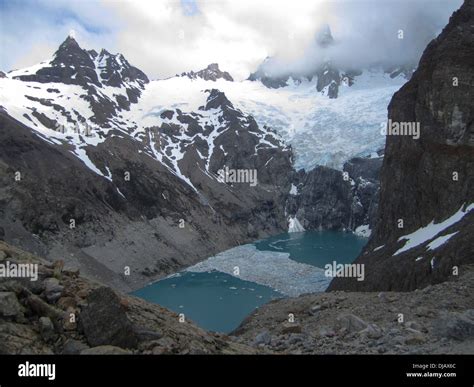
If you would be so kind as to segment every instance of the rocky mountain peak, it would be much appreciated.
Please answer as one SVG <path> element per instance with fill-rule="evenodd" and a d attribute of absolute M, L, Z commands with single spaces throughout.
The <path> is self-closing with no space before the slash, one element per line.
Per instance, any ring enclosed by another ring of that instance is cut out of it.
<path fill-rule="evenodd" d="M 204 109 L 204 110 L 217 109 L 228 110 L 229 108 L 233 110 L 234 110 L 234 106 L 233 105 L 223 92 L 220 91 L 216 89 L 212 89 L 210 90 L 206 90 L 209 94 L 206 105 Z"/>
<path fill-rule="evenodd" d="M 212 71 L 219 71 L 219 67 L 218 63 L 212 63 L 208 65 L 206 69 Z"/>
<path fill-rule="evenodd" d="M 20 79 L 24 81 L 30 81 L 44 83 L 48 83 L 52 82 L 85 86 L 92 84 L 100 86 L 100 82 L 95 71 L 95 64 L 89 52 L 81 48 L 77 42 L 72 36 L 68 36 L 59 47 L 53 56 L 51 60 L 41 63 L 41 66 L 35 66 L 35 72 L 33 73 L 28 69 L 15 71 L 12 78 Z"/>
<path fill-rule="evenodd" d="M 149 81 L 148 77 L 141 71 L 135 67 L 131 66 L 122 54 L 112 54 L 103 48 L 95 59 L 96 67 L 100 74 L 101 82 L 109 86 L 119 87 L 123 84 L 134 82 L 137 82 L 141 87 Z"/>
<path fill-rule="evenodd" d="M 61 45 L 59 47 L 60 51 L 61 49 L 74 48 L 81 49 L 78 43 L 73 36 L 69 35 L 68 35 Z"/>
<path fill-rule="evenodd" d="M 67 84 L 75 84 L 87 88 L 91 85 L 99 87 L 106 86 L 119 87 L 124 84 L 135 83 L 135 87 L 142 88 L 149 81 L 148 77 L 141 71 L 135 67 L 131 66 L 122 54 L 112 54 L 103 48 L 98 54 L 96 50 L 86 50 L 81 48 L 77 41 L 70 34 L 61 44 L 51 60 L 46 62 L 33 73 L 29 71 L 15 71 L 14 77 L 26 81 L 31 81 L 44 83 L 55 82 Z M 132 93 L 130 100 L 136 102 L 137 93 Z"/>
<path fill-rule="evenodd" d="M 67 66 L 77 66 L 93 68 L 94 66 L 89 54 L 86 50 L 82 49 L 74 38 L 70 36 L 68 36 L 65 41 L 61 44 L 55 54 L 52 63 L 54 65 L 62 67 Z"/>
<path fill-rule="evenodd" d="M 57 83 L 59 89 L 61 85 L 75 85 L 80 86 L 80 98 L 88 102 L 93 114 L 91 122 L 108 127 L 113 126 L 110 120 L 118 115 L 121 110 L 129 110 L 132 103 L 137 103 L 142 91 L 149 80 L 143 72 L 129 63 L 122 54 L 112 54 L 103 48 L 98 54 L 96 50 L 86 50 L 80 47 L 78 43 L 72 36 L 68 36 L 54 54 L 52 58 L 29 68 L 12 71 L 9 75 L 12 78 L 28 82 L 51 83 Z M 55 109 L 66 114 L 68 123 L 85 121 L 85 117 L 78 116 L 76 120 L 66 113 L 66 109 L 57 104 Z M 56 119 L 47 119 L 41 116 L 44 123 L 50 129 L 57 127 L 58 123 Z M 52 104 L 45 99 L 37 100 L 43 105 Z M 52 93 L 58 89 L 49 88 L 46 93 Z M 104 89 L 108 87 L 112 88 L 105 94 Z"/>
<path fill-rule="evenodd" d="M 207 81 L 215 81 L 218 79 L 223 79 L 232 82 L 233 80 L 232 76 L 228 72 L 220 70 L 218 63 L 210 63 L 206 68 L 201 70 L 197 72 L 191 71 L 187 73 L 182 73 L 181 76 L 186 76 L 191 79 L 195 79 L 199 78 L 203 79 Z"/>
<path fill-rule="evenodd" d="M 325 48 L 333 44 L 334 43 L 334 39 L 331 32 L 329 25 L 325 24 L 320 30 L 317 34 L 316 37 L 316 41 L 319 46 Z"/>

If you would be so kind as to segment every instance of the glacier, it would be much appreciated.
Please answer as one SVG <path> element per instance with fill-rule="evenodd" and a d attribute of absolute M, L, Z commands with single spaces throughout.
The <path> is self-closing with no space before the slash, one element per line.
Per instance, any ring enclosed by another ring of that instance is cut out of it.
<path fill-rule="evenodd" d="M 151 81 L 146 87 L 140 101 L 131 108 L 130 117 L 133 121 L 151 125 L 157 114 L 167 108 L 178 108 L 189 111 L 194 111 L 204 104 L 203 91 L 214 88 L 223 91 L 236 108 L 247 114 L 251 114 L 260 126 L 266 126 L 276 131 L 286 143 L 291 145 L 295 154 L 295 169 L 312 170 L 317 164 L 341 170 L 345 161 L 353 157 L 370 155 L 384 147 L 385 137 L 379 130 L 387 118 L 387 107 L 393 95 L 407 80 L 401 75 L 392 79 L 389 75 L 381 70 L 374 69 L 366 71 L 356 78 L 352 86 L 342 84 L 338 99 L 331 99 L 316 91 L 316 80 L 306 81 L 299 83 L 291 82 L 288 86 L 277 89 L 269 89 L 259 81 L 249 81 L 231 82 L 221 79 L 209 81 L 179 77 Z"/>
<path fill-rule="evenodd" d="M 200 78 L 176 77 L 154 80 L 143 86 L 142 96 L 130 106 L 130 111 L 122 111 L 119 116 L 110 121 L 112 128 L 96 128 L 105 135 L 112 129 L 136 136 L 144 132 L 144 128 L 155 126 L 161 122 L 159 114 L 168 109 L 179 109 L 186 112 L 195 112 L 206 103 L 207 91 L 213 89 L 224 92 L 235 108 L 254 117 L 260 127 L 267 127 L 292 148 L 295 155 L 295 168 L 309 171 L 319 164 L 341 170 L 345 161 L 358 156 L 365 156 L 373 154 L 385 145 L 385 137 L 380 130 L 387 117 L 387 107 L 392 96 L 407 80 L 403 75 L 393 78 L 382 70 L 373 68 L 356 77 L 352 86 L 341 83 L 338 99 L 331 99 L 316 90 L 316 79 L 298 82 L 290 80 L 287 86 L 276 89 L 268 88 L 259 81 L 245 81 L 234 82 L 223 79 L 212 81 Z M 51 59 L 26 69 L 13 71 L 0 81 L 0 104 L 13 117 L 36 130 L 43 139 L 55 142 L 67 142 L 76 148 L 74 152 L 88 166 L 97 173 L 97 168 L 92 167 L 82 147 L 101 143 L 105 137 L 87 138 L 77 135 L 67 136 L 47 128 L 35 118 L 25 118 L 24 113 L 30 106 L 62 125 L 68 124 L 65 115 L 41 104 L 38 99 L 50 99 L 51 95 L 47 90 L 54 89 L 58 91 L 55 101 L 73 114 L 89 120 L 94 114 L 86 101 L 82 98 L 85 90 L 79 86 L 50 83 L 23 82 L 12 77 L 30 74 L 47 65 Z M 99 96 L 112 100 L 117 96 L 126 96 L 126 87 L 97 87 Z M 95 59 L 99 72 L 102 64 L 101 59 Z M 208 120 L 216 119 L 211 114 Z M 175 165 L 174 172 L 180 174 Z M 159 160 L 162 156 L 154 154 Z M 208 138 L 209 144 L 214 139 Z"/>

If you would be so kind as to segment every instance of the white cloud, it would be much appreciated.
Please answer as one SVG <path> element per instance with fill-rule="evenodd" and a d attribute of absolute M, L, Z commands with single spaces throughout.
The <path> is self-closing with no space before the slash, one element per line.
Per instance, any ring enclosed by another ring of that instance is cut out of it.
<path fill-rule="evenodd" d="M 264 0 L 256 1 L 198 1 L 199 12 L 192 16 L 186 16 L 179 2 L 173 1 L 142 1 L 138 2 L 128 1 L 106 3 L 120 19 L 124 26 L 118 37 L 118 44 L 127 57 L 151 75 L 164 77 L 192 69 L 199 69 L 212 62 L 218 62 L 223 69 L 231 72 L 236 78 L 244 78 L 268 55 L 272 55 L 279 51 L 287 55 L 295 56 L 302 53 L 306 41 L 311 38 L 316 26 L 314 21 L 320 2 L 297 2 L 290 6 L 289 2 Z"/>
<path fill-rule="evenodd" d="M 450 15 L 463 1 L 423 0 L 356 0 L 311 1 L 297 0 L 288 1 L 274 0 L 223 0 L 197 1 L 199 11 L 194 13 L 186 11 L 181 2 L 174 0 L 98 0 L 92 1 L 40 0 L 46 15 L 67 15 L 62 19 L 53 21 L 24 7 L 18 7 L 16 18 L 2 10 L 2 21 L 9 19 L 1 28 L 2 51 L 10 53 L 0 61 L 3 68 L 30 65 L 49 57 L 71 29 L 75 29 L 78 42 L 85 48 L 106 48 L 110 51 L 123 53 L 132 64 L 140 68 L 153 78 L 170 76 L 185 71 L 201 69 L 214 61 L 238 79 L 246 78 L 266 57 L 278 55 L 286 66 L 296 65 L 302 68 L 321 54 L 308 49 L 321 25 L 326 22 L 330 24 L 334 37 L 339 43 L 331 54 L 342 62 L 352 62 L 391 58 L 400 59 L 418 57 L 429 39 L 446 23 Z M 406 31 L 403 43 L 394 39 L 394 34 L 400 27 Z M 98 32 L 89 26 L 100 27 Z"/>

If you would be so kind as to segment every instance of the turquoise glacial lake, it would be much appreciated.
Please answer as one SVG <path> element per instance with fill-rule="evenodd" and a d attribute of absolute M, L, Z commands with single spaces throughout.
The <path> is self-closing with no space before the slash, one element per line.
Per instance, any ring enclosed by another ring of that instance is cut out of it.
<path fill-rule="evenodd" d="M 323 265 L 336 261 L 340 263 L 350 263 L 357 257 L 368 240 L 350 233 L 326 231 L 307 231 L 299 233 L 288 233 L 275 236 L 246 245 L 239 246 L 221 253 L 186 270 L 151 284 L 132 293 L 133 295 L 163 306 L 178 313 L 183 313 L 185 317 L 205 329 L 216 332 L 229 333 L 238 327 L 242 321 L 257 308 L 274 299 L 316 291 L 324 291 L 331 280 L 324 276 Z"/>

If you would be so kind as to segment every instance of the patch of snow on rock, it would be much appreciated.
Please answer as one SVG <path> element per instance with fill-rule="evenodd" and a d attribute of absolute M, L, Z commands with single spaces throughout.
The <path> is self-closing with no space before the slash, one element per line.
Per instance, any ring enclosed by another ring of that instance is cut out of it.
<path fill-rule="evenodd" d="M 395 252 L 394 255 L 400 254 L 424 243 L 430 240 L 440 233 L 444 230 L 458 222 L 469 212 L 474 209 L 474 203 L 472 203 L 463 210 L 463 206 L 454 214 L 450 217 L 440 223 L 436 223 L 432 222 L 426 226 L 421 228 L 410 234 L 400 237 L 398 241 L 406 240 L 404 246 Z M 442 242 L 442 243 L 446 243 L 447 239 Z"/>
<path fill-rule="evenodd" d="M 293 184 L 291 184 L 290 195 L 298 195 L 298 188 Z"/>
<path fill-rule="evenodd" d="M 359 226 L 355 229 L 354 234 L 358 236 L 367 238 L 370 237 L 371 233 L 371 228 L 370 230 L 369 225 L 362 225 L 360 226 Z"/>
<path fill-rule="evenodd" d="M 304 227 L 301 224 L 296 217 L 297 216 L 293 217 L 290 216 L 288 220 L 288 232 L 291 233 L 297 232 L 301 232 L 305 231 Z"/>

